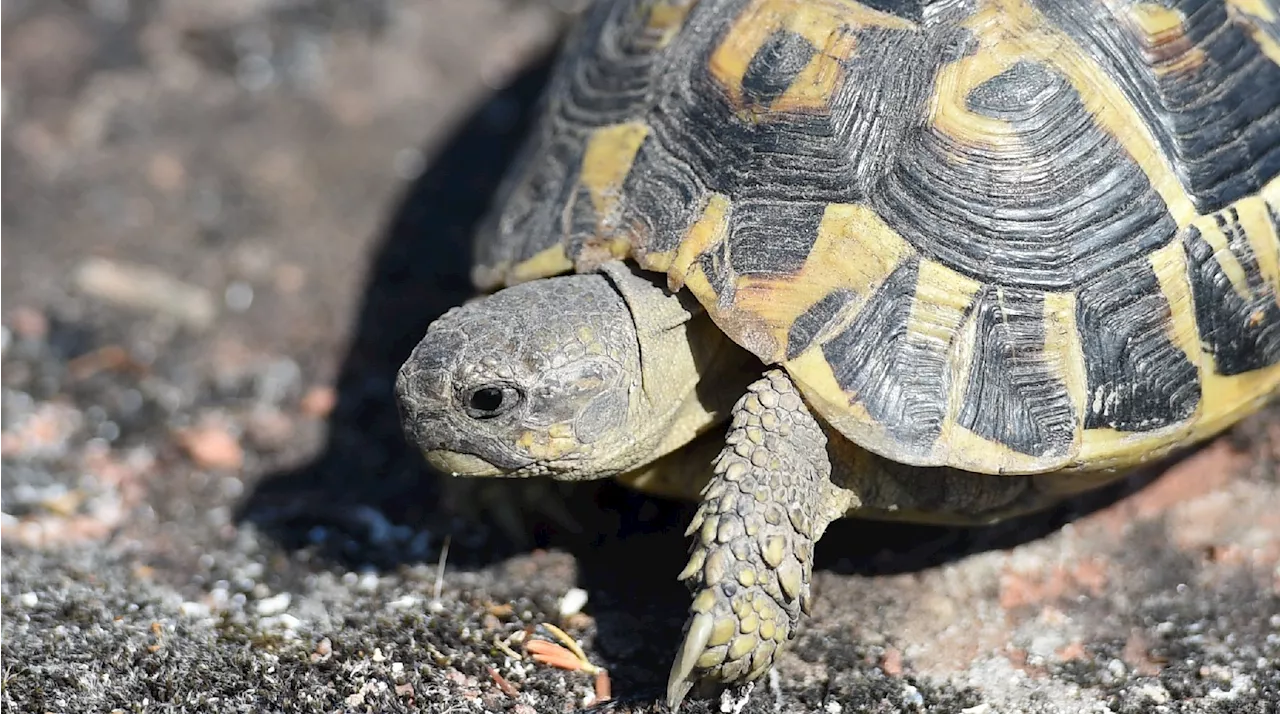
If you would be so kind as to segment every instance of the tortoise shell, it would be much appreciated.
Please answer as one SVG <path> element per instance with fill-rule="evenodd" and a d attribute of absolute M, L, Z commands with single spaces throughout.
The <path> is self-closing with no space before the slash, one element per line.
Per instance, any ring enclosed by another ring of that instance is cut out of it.
<path fill-rule="evenodd" d="M 766 363 L 783 365 L 821 416 L 856 444 L 902 463 L 1020 474 L 1127 467 L 1224 429 L 1280 391 L 1280 11 L 1275 0 L 690 0 L 597 2 L 570 40 L 545 96 L 539 125 L 499 193 L 499 203 L 477 237 L 475 283 L 484 290 L 627 258 L 693 292 L 724 332 Z"/>

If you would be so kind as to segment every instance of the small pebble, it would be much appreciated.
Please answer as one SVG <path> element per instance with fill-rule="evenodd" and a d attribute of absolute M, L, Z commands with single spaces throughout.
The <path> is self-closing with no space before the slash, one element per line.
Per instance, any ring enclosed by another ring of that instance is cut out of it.
<path fill-rule="evenodd" d="M 909 705 L 918 709 L 923 707 L 924 703 L 924 698 L 917 688 L 910 684 L 906 684 L 903 689 L 905 702 Z"/>
<path fill-rule="evenodd" d="M 274 67 L 269 59 L 259 54 L 250 54 L 240 59 L 236 67 L 236 78 L 241 87 L 250 92 L 257 92 L 269 88 L 276 80 Z"/>
<path fill-rule="evenodd" d="M 292 295 L 299 293 L 306 284 L 306 272 L 302 267 L 292 264 L 280 265 L 275 271 L 274 280 L 275 289 L 281 294 Z"/>
<path fill-rule="evenodd" d="M 208 616 L 211 611 L 208 605 L 199 602 L 191 601 L 185 601 L 179 607 L 180 614 L 190 617 L 201 617 Z"/>
<path fill-rule="evenodd" d="M 895 677 L 901 675 L 903 671 L 903 659 L 902 652 L 895 648 L 890 648 L 886 650 L 882 660 L 881 666 L 883 670 L 887 675 Z"/>
<path fill-rule="evenodd" d="M 166 315 L 174 318 L 191 328 L 202 329 L 212 324 L 217 312 L 215 302 L 208 290 L 179 280 L 154 267 L 122 263 L 101 258 L 90 258 L 80 264 L 73 274 L 73 282 L 78 290 L 88 296 L 128 308 Z"/>
<path fill-rule="evenodd" d="M 294 360 L 287 358 L 273 359 L 258 369 L 255 378 L 255 387 L 261 400 L 270 403 L 276 404 L 295 394 L 299 391 L 302 380 L 302 374 L 301 367 Z"/>
<path fill-rule="evenodd" d="M 147 178 L 152 187 L 165 193 L 175 192 L 185 185 L 186 172 L 179 158 L 171 153 L 158 153 L 152 157 L 147 166 Z"/>
<path fill-rule="evenodd" d="M 223 494 L 230 499 L 235 499 L 240 497 L 244 491 L 244 484 L 239 478 L 233 477 L 228 477 L 221 480 L 220 487 Z"/>
<path fill-rule="evenodd" d="M 261 405 L 253 409 L 247 421 L 247 435 L 254 445 L 260 449 L 271 451 L 283 448 L 290 442 L 294 435 L 294 423 L 282 410 L 266 405 Z"/>
<path fill-rule="evenodd" d="M 271 278 L 273 268 L 276 260 L 273 247 L 266 243 L 251 241 L 236 246 L 229 255 L 229 262 L 236 275 L 240 278 L 256 281 L 263 281 Z"/>
<path fill-rule="evenodd" d="M 310 657 L 313 662 L 327 659 L 333 653 L 331 640 L 327 637 L 323 637 L 317 644 Z"/>
<path fill-rule="evenodd" d="M 254 291 L 251 285 L 242 281 L 235 281 L 227 286 L 224 292 L 224 302 L 228 308 L 234 312 L 243 312 L 249 309 L 252 305 L 254 298 Z"/>
<path fill-rule="evenodd" d="M 563 629 L 574 631 L 584 631 L 591 627 L 594 623 L 594 619 L 584 613 L 580 612 L 563 618 L 562 623 Z"/>
<path fill-rule="evenodd" d="M 37 594 L 34 592 L 28 592 L 20 595 L 19 601 L 24 607 L 31 608 L 38 604 L 39 599 Z"/>
<path fill-rule="evenodd" d="M 314 418 L 323 418 L 329 416 L 337 402 L 337 393 L 332 387 L 324 386 L 316 386 L 307 390 L 300 402 L 299 406 L 302 413 L 307 416 Z"/>
<path fill-rule="evenodd" d="M 421 603 L 421 599 L 414 595 L 409 594 L 387 603 L 388 607 L 395 609 L 416 609 Z"/>
<path fill-rule="evenodd" d="M 721 692 L 720 705 L 719 709 L 722 714 L 741 714 L 744 709 L 749 702 L 751 693 L 754 688 L 755 682 L 749 682 L 746 686 L 742 688 L 735 698 L 733 690 L 726 690 Z"/>
<path fill-rule="evenodd" d="M 1158 705 L 1167 703 L 1169 700 L 1169 693 L 1164 687 L 1157 683 L 1143 684 L 1139 689 L 1139 693 L 1149 700 Z"/>
<path fill-rule="evenodd" d="M 289 606 L 291 602 L 291 594 L 287 592 L 283 592 L 274 596 L 258 601 L 255 606 L 256 612 L 262 616 L 269 616 L 278 615 L 286 610 Z"/>
<path fill-rule="evenodd" d="M 225 425 L 209 422 L 192 428 L 182 430 L 177 433 L 177 439 L 180 445 L 197 464 L 206 468 L 238 470 L 243 464 L 244 453 L 237 437 L 231 433 Z"/>
<path fill-rule="evenodd" d="M 562 618 L 571 616 L 580 612 L 588 600 L 588 594 L 584 589 L 578 588 L 570 588 L 561 599 L 559 606 L 559 613 Z"/>
<path fill-rule="evenodd" d="M 43 340 L 48 335 L 49 323 L 45 314 L 33 308 L 22 306 L 10 311 L 8 322 L 14 334 L 21 338 L 29 340 Z"/>
<path fill-rule="evenodd" d="M 421 173 L 425 165 L 425 158 L 421 150 L 414 147 L 408 147 L 396 152 L 393 162 L 393 171 L 398 178 L 408 181 L 416 179 Z"/>
<path fill-rule="evenodd" d="M 282 613 L 278 615 L 263 618 L 260 623 L 260 627 L 265 630 L 281 630 L 292 633 L 302 624 L 300 619 L 288 613 Z"/>

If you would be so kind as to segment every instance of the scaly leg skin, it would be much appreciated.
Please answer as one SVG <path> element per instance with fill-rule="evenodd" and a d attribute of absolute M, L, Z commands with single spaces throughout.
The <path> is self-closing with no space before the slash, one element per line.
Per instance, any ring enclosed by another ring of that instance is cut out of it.
<path fill-rule="evenodd" d="M 680 576 L 695 594 L 683 641 L 675 659 L 668 684 L 667 703 L 674 712 L 695 683 L 737 684 L 755 680 L 770 670 L 777 652 L 793 638 L 803 614 L 809 614 L 813 547 L 829 523 L 858 502 L 853 492 L 833 485 L 825 435 L 785 371 L 772 370 L 748 387 L 748 392 L 734 407 L 731 427 L 688 534 L 696 534 L 688 564 Z"/>

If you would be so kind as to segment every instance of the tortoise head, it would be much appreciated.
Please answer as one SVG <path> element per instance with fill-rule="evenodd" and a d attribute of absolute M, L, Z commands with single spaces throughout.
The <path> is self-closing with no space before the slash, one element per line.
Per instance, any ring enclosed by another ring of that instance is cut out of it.
<path fill-rule="evenodd" d="M 654 277 L 616 261 L 604 264 L 599 273 L 546 278 L 514 286 L 458 307 L 439 318 L 400 369 L 396 388 L 405 433 L 436 469 L 460 476 L 550 476 L 567 481 L 606 477 L 633 471 L 684 445 L 722 419 L 760 364 L 725 337 L 691 296 L 673 294 L 655 284 Z"/>
<path fill-rule="evenodd" d="M 525 476 L 549 474 L 569 478 L 619 450 L 640 380 L 640 351 L 634 324 L 623 298 L 603 275 L 574 275 L 529 282 L 490 295 L 450 311 L 436 321 L 399 371 L 396 390 L 406 433 L 433 466 L 445 472 L 467 476 Z"/>

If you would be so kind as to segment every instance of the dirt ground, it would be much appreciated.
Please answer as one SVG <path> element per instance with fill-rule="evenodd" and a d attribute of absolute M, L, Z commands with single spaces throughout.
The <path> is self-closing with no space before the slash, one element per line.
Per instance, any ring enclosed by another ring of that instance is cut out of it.
<path fill-rule="evenodd" d="M 674 576 L 684 564 L 686 505 L 644 498 L 607 483 L 562 489 L 570 521 L 533 506 L 516 540 L 487 517 L 483 497 L 520 498 L 510 483 L 480 494 L 438 480 L 403 443 L 390 392 L 395 370 L 433 318 L 468 297 L 467 240 L 516 144 L 547 73 L 547 54 L 579 3 L 558 0 L 7 0 L 3 5 L 3 515 L 3 701 L 4 712 L 486 712 L 656 712 L 688 602 Z M 813 617 L 773 675 L 750 690 L 687 703 L 684 712 L 1280 712 L 1280 413 L 1273 409 L 1150 478 L 1135 479 L 1054 512 L 976 531 L 841 522 L 822 541 Z M 612 698 L 602 702 L 596 676 L 533 662 L 524 645 L 550 635 L 543 622 L 563 627 L 606 672 Z"/>

